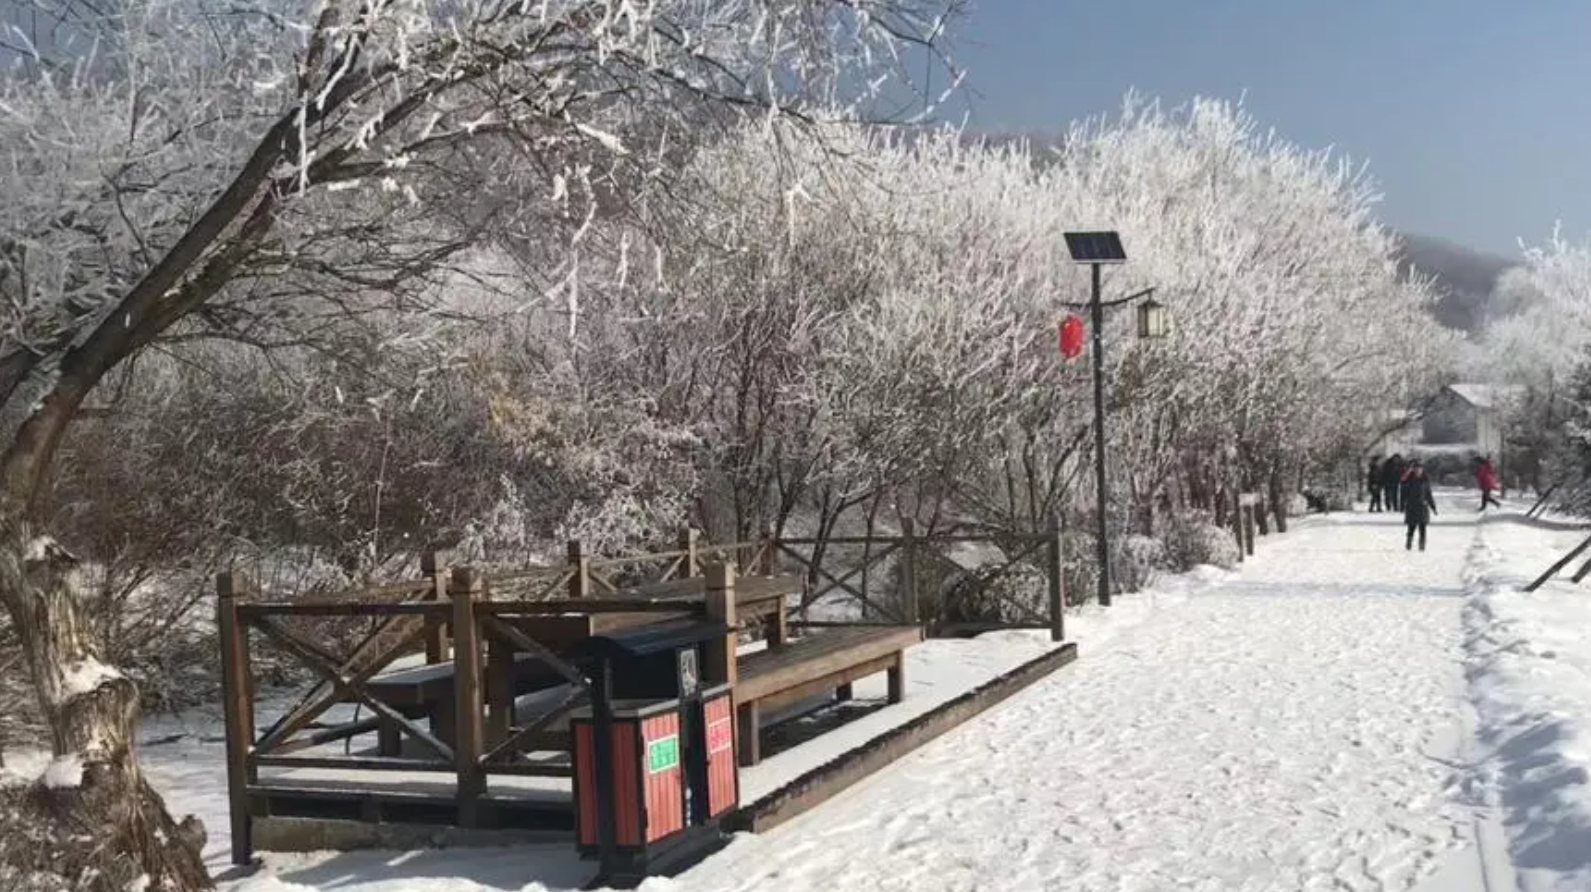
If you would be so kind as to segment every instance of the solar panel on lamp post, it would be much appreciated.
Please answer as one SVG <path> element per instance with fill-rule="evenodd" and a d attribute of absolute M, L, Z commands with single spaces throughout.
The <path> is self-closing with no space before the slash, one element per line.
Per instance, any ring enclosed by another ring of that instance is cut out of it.
<path fill-rule="evenodd" d="M 1113 231 L 1069 232 L 1062 234 L 1074 263 L 1090 265 L 1092 285 L 1089 307 L 1091 318 L 1094 414 L 1095 418 L 1095 463 L 1097 506 L 1097 549 L 1098 573 L 1097 601 L 1102 606 L 1109 606 L 1111 602 L 1107 506 L 1108 500 L 1105 447 L 1105 416 L 1102 330 L 1103 326 L 1102 269 L 1104 265 L 1117 265 L 1125 263 L 1127 258 L 1119 234 Z"/>

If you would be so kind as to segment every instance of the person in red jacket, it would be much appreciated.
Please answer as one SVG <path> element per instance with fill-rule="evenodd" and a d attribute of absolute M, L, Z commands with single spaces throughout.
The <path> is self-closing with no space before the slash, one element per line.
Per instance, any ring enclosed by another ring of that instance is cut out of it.
<path fill-rule="evenodd" d="M 1493 497 L 1492 493 L 1499 488 L 1496 472 L 1489 457 L 1476 458 L 1474 475 L 1477 485 L 1482 493 L 1481 512 L 1485 511 L 1488 505 L 1501 507 L 1500 502 Z"/>

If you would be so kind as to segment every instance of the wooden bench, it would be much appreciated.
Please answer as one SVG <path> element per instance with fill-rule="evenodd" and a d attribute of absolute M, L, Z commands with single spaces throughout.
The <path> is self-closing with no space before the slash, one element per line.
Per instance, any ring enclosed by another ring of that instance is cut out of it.
<path fill-rule="evenodd" d="M 922 629 L 916 626 L 870 626 L 832 629 L 739 658 L 734 695 L 738 713 L 740 764 L 753 765 L 760 763 L 761 713 L 835 690 L 843 700 L 849 697 L 851 683 L 882 671 L 888 673 L 888 702 L 899 703 L 904 697 L 904 651 L 924 639 Z"/>

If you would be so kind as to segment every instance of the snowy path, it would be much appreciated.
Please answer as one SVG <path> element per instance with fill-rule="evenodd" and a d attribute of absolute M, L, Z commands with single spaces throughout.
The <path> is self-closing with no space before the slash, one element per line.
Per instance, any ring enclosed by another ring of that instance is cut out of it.
<path fill-rule="evenodd" d="M 1439 867 L 1477 880 L 1453 848 L 1474 849 L 1472 818 L 1449 796 L 1466 716 L 1461 662 L 1462 567 L 1476 532 L 1467 500 L 1443 511 L 1427 552 L 1405 552 L 1393 517 L 1360 514 L 1314 525 L 1306 532 L 1266 541 L 1237 579 L 1161 613 L 1082 660 L 985 717 L 940 740 L 846 795 L 765 837 L 747 839 L 674 882 L 656 881 L 648 887 L 696 892 L 853 890 L 1371 890 L 1412 888 Z"/>

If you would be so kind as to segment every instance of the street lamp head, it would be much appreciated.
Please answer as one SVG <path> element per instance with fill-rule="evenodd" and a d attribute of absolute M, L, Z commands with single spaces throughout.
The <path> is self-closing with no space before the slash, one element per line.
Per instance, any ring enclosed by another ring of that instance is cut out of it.
<path fill-rule="evenodd" d="M 1164 306 L 1149 296 L 1136 309 L 1137 313 L 1138 335 L 1141 339 L 1162 339 L 1169 333 L 1169 324 Z"/>
<path fill-rule="evenodd" d="M 1067 232 L 1063 234 L 1071 259 L 1076 263 L 1085 265 L 1125 263 L 1127 259 L 1120 235 L 1114 231 L 1091 231 L 1087 232 Z"/>

